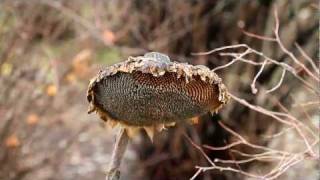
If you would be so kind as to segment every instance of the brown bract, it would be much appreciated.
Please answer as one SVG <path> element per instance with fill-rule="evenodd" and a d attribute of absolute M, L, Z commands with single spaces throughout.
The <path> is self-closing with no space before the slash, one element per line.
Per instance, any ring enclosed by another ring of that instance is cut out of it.
<path fill-rule="evenodd" d="M 212 71 L 206 67 L 201 65 L 194 66 L 186 63 L 171 62 L 170 60 L 145 56 L 140 56 L 136 57 L 129 57 L 126 61 L 113 65 L 98 73 L 90 82 L 87 94 L 87 98 L 90 104 L 88 112 L 97 112 L 101 118 L 105 121 L 112 127 L 118 124 L 122 125 L 126 129 L 129 136 L 136 134 L 141 128 L 146 130 L 147 134 L 152 138 L 154 133 L 180 122 L 186 121 L 197 123 L 200 116 L 209 112 L 216 112 L 228 101 L 229 97 L 226 88 L 219 77 Z"/>

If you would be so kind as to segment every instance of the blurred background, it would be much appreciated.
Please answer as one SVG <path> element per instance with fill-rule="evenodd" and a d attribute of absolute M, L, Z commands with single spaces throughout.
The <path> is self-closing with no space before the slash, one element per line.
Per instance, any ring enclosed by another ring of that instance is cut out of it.
<path fill-rule="evenodd" d="M 193 56 L 191 52 L 202 52 L 223 46 L 239 44 L 247 44 L 251 47 L 280 62 L 292 62 L 276 43 L 251 37 L 246 32 L 272 37 L 275 21 L 273 14 L 276 6 L 279 13 L 281 39 L 284 45 L 304 63 L 302 56 L 297 50 L 295 43 L 299 44 L 310 57 L 318 64 L 319 44 L 319 7 L 317 1 L 307 0 L 242 0 L 181 1 L 167 0 L 160 1 L 150 0 L 109 0 L 105 1 L 95 0 L 86 1 L 66 0 L 0 0 L 0 180 L 71 180 L 104 179 L 106 169 L 109 161 L 117 130 L 104 128 L 97 115 L 87 115 L 86 89 L 90 79 L 102 68 L 125 59 L 129 56 L 141 55 L 149 51 L 156 51 L 168 54 L 173 60 L 195 64 L 201 64 L 213 68 L 231 62 L 231 57 L 222 57 L 215 53 L 205 56 Z M 209 166 L 203 155 L 182 135 L 186 132 L 196 143 L 219 147 L 233 142 L 233 137 L 216 122 L 222 121 L 251 142 L 265 146 L 295 151 L 301 148 L 300 142 L 296 142 L 297 134 L 289 132 L 276 138 L 264 138 L 268 135 L 280 132 L 284 125 L 274 121 L 269 117 L 251 110 L 232 100 L 217 116 L 204 116 L 201 122 L 195 126 L 175 127 L 156 136 L 153 145 L 143 133 L 131 142 L 122 165 L 122 179 L 154 179 L 159 180 L 190 179 L 196 171 L 195 165 Z M 259 91 L 255 96 L 251 92 L 250 85 L 259 67 L 239 62 L 217 72 L 231 92 L 245 99 L 252 104 L 257 104 L 271 110 L 283 110 L 278 101 L 302 121 L 306 121 L 315 132 L 319 133 L 319 101 L 302 110 L 296 105 L 300 102 L 310 102 L 319 99 L 319 95 L 310 95 L 295 77 L 289 75 L 284 78 L 283 85 L 275 92 L 267 96 Z M 319 179 L 319 161 L 306 160 L 286 171 L 279 179 L 299 179 L 312 180 Z M 256 83 L 258 89 L 268 89 L 278 82 L 282 71 L 276 66 L 270 65 L 262 73 Z M 197 179 L 233 180 L 253 179 L 238 173 L 212 170 L 199 175 Z M 274 163 L 254 161 L 235 166 L 248 172 L 259 173 L 274 167 Z M 239 159 L 228 150 L 206 152 L 211 159 L 217 158 L 226 160 Z M 315 87 L 320 87 L 301 69 L 299 75 Z M 237 150 L 248 153 L 257 153 L 244 146 L 237 146 Z M 258 61 L 262 57 L 248 56 L 251 60 Z"/>

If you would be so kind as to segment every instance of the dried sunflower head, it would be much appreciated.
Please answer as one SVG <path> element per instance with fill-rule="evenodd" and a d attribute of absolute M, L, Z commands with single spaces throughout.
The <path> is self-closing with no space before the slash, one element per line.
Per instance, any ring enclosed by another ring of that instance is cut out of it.
<path fill-rule="evenodd" d="M 170 61 L 169 57 L 163 54 L 155 52 L 151 52 L 144 55 L 145 56 L 129 57 L 126 61 L 113 65 L 98 73 L 90 82 L 87 94 L 87 98 L 90 104 L 88 112 L 96 111 L 102 119 L 112 126 L 120 124 L 126 129 L 129 136 L 132 136 L 141 128 L 145 129 L 148 135 L 152 137 L 155 131 L 160 131 L 167 126 L 171 126 L 178 122 L 186 121 L 196 122 L 198 117 L 208 112 L 216 112 L 228 101 L 229 97 L 226 89 L 220 78 L 212 71 L 206 67 L 201 65 L 194 66 L 189 64 Z"/>

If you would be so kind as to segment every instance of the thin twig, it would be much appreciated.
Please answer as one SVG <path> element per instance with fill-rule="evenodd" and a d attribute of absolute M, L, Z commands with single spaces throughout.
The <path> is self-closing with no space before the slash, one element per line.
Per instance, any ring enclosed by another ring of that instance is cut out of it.
<path fill-rule="evenodd" d="M 318 75 L 315 75 L 302 63 L 296 58 L 296 56 L 285 47 L 280 38 L 279 31 L 279 25 L 280 27 L 278 13 L 276 9 L 275 8 L 274 15 L 276 24 L 275 25 L 274 33 L 276 37 L 277 42 L 283 52 L 286 54 L 298 65 L 311 77 L 317 81 L 319 82 L 320 81 L 319 77 L 316 76 Z"/>
<path fill-rule="evenodd" d="M 258 91 L 255 85 L 258 78 L 261 74 L 262 73 L 267 62 L 267 61 L 266 59 L 258 72 L 255 76 L 252 83 L 251 84 L 251 90 L 253 94 L 256 94 Z"/>
<path fill-rule="evenodd" d="M 249 32 L 248 31 L 242 30 L 243 33 L 248 36 L 251 37 L 261 40 L 267 41 L 271 41 L 276 42 L 276 39 L 271 37 L 264 36 Z"/>
<path fill-rule="evenodd" d="M 306 137 L 299 126 L 299 123 L 304 128 L 314 135 L 313 131 L 308 127 L 291 115 L 286 113 L 276 112 L 265 109 L 259 106 L 253 105 L 249 103 L 243 99 L 236 97 L 236 96 L 229 93 L 229 96 L 233 99 L 237 101 L 237 102 L 254 110 L 261 113 L 271 117 L 276 120 L 284 124 L 295 127 L 295 129 L 304 141 L 310 153 L 314 156 L 315 156 L 315 154 L 309 142 L 308 142 Z M 284 119 L 278 116 L 282 116 L 287 117 L 290 121 Z"/>
<path fill-rule="evenodd" d="M 211 150 L 217 151 L 231 149 L 233 147 L 243 143 L 243 141 L 238 141 L 231 143 L 225 146 L 219 147 L 214 147 L 207 145 L 203 145 L 204 148 Z"/>
<path fill-rule="evenodd" d="M 204 52 L 191 53 L 191 55 L 196 55 L 194 56 L 203 55 L 208 55 L 213 53 L 216 52 L 228 49 L 240 48 L 241 47 L 247 48 L 248 46 L 245 44 L 239 44 L 235 45 L 225 46 L 218 48 L 214 49 L 210 51 Z"/>
<path fill-rule="evenodd" d="M 266 93 L 270 93 L 274 91 L 280 87 L 284 79 L 286 71 L 287 70 L 283 69 L 282 74 L 280 80 L 276 86 L 275 86 L 271 89 L 266 91 Z"/>
<path fill-rule="evenodd" d="M 252 53 L 251 52 L 250 48 L 249 50 L 248 48 L 246 51 L 242 53 L 230 62 L 224 65 L 220 66 L 217 67 L 212 70 L 214 72 L 217 70 L 225 68 L 231 65 L 242 58 L 248 54 Z"/>
<path fill-rule="evenodd" d="M 320 156 L 314 150 L 315 146 L 319 144 L 319 138 L 313 130 L 299 119 L 291 114 L 289 110 L 279 102 L 280 105 L 284 112 L 280 112 L 269 110 L 261 106 L 251 104 L 245 100 L 229 93 L 230 97 L 242 105 L 247 107 L 252 110 L 270 117 L 289 127 L 277 134 L 272 135 L 272 138 L 279 136 L 291 130 L 295 130 L 299 137 L 305 145 L 304 149 L 299 152 L 293 152 L 286 150 L 281 150 L 275 149 L 265 146 L 252 143 L 241 135 L 236 132 L 219 121 L 220 126 L 225 130 L 237 138 L 239 140 L 222 147 L 214 147 L 207 145 L 203 145 L 204 148 L 215 151 L 220 150 L 229 150 L 237 153 L 247 159 L 235 160 L 230 160 L 216 159 L 212 162 L 210 167 L 205 167 L 195 166 L 198 169 L 192 178 L 195 179 L 199 174 L 208 170 L 212 170 L 229 171 L 234 172 L 258 179 L 271 180 L 276 179 L 287 170 L 307 158 L 318 160 Z M 301 76 L 294 67 L 295 64 L 305 71 L 309 77 L 319 82 L 319 70 L 312 59 L 308 56 L 298 44 L 295 44 L 301 54 L 312 66 L 309 71 L 306 65 L 299 61 L 297 57 L 284 46 L 279 35 L 279 20 L 277 12 L 275 10 L 275 20 L 276 22 L 274 30 L 275 38 L 270 38 L 243 31 L 248 36 L 262 40 L 276 42 L 280 48 L 292 61 L 288 63 L 278 61 L 267 56 L 261 52 L 254 49 L 245 44 L 231 45 L 217 48 L 207 52 L 193 53 L 193 55 L 207 55 L 218 52 L 220 56 L 227 56 L 232 57 L 232 60 L 228 63 L 213 69 L 215 70 L 227 68 L 239 61 L 256 66 L 261 66 L 257 74 L 255 75 L 251 86 L 253 94 L 257 93 L 257 89 L 255 85 L 257 80 L 263 71 L 266 65 L 273 64 L 282 68 L 282 73 L 278 83 L 272 88 L 265 93 L 269 93 L 275 91 L 283 84 L 287 71 L 291 73 L 301 84 L 305 88 L 318 96 L 320 92 L 318 88 Z M 223 167 L 217 163 L 221 163 L 226 165 L 231 164 L 237 164 L 247 163 L 253 161 L 273 161 L 278 163 L 272 169 L 262 175 L 255 174 L 230 167 Z M 239 145 L 244 145 L 263 153 L 257 154 L 248 154 L 238 151 L 232 148 Z M 243 58 L 249 54 L 253 54 L 262 57 L 262 61 L 255 61 Z M 220 52 L 232 49 L 237 50 L 245 48 L 245 51 L 239 52 Z M 197 149 L 204 153 L 202 149 L 197 144 Z M 311 140 L 309 135 L 314 136 Z M 317 104 L 312 101 L 312 105 Z"/>
<path fill-rule="evenodd" d="M 301 54 L 311 65 L 314 71 L 319 75 L 320 71 L 319 73 L 319 69 L 318 67 L 314 62 L 308 54 L 307 56 L 307 54 L 298 43 L 295 43 L 296 48 L 298 49 Z"/>
<path fill-rule="evenodd" d="M 266 61 L 268 61 L 266 65 L 270 64 L 274 64 L 279 66 L 289 72 L 305 85 L 304 87 L 311 92 L 319 96 L 320 92 L 320 91 L 300 76 L 294 68 L 288 64 L 283 62 L 280 62 L 267 56 L 263 53 L 256 50 L 252 48 L 246 44 L 238 44 L 236 45 L 225 46 L 218 48 L 206 52 L 192 53 L 192 55 L 208 55 L 217 52 L 229 49 L 246 48 L 246 51 L 240 53 L 219 53 L 219 55 L 224 56 L 229 56 L 234 57 L 232 61 L 224 65 L 220 66 L 215 69 L 214 70 L 226 68 L 238 61 L 241 61 L 250 64 L 258 66 L 261 65 L 261 66 L 265 63 L 259 62 L 255 62 L 251 60 L 248 60 L 243 58 L 245 52 L 245 56 L 248 52 L 248 54 L 252 53 L 257 55 L 261 57 Z M 248 49 L 251 51 L 247 51 Z"/>

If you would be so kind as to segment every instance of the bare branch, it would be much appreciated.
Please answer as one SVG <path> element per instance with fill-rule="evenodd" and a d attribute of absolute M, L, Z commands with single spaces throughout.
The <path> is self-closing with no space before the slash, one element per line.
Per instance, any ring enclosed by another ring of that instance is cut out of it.
<path fill-rule="evenodd" d="M 276 42 L 276 39 L 275 38 L 263 36 L 252 33 L 244 30 L 242 30 L 243 33 L 248 36 L 251 37 L 261 40 L 268 41 Z"/>
<path fill-rule="evenodd" d="M 287 49 L 282 42 L 279 35 L 279 22 L 278 13 L 276 9 L 275 8 L 274 14 L 276 25 L 275 23 L 275 28 L 274 33 L 276 37 L 277 42 L 280 47 L 285 54 L 286 54 L 298 65 L 311 77 L 317 81 L 320 82 L 320 79 L 315 75 L 302 63 L 294 56 L 294 54 Z"/>
<path fill-rule="evenodd" d="M 216 72 L 214 71 L 225 68 L 231 65 L 242 58 L 243 57 L 252 52 L 250 51 L 252 50 L 248 49 L 246 51 L 242 53 L 230 62 L 224 65 L 220 66 L 217 67 L 212 70 L 212 71 Z"/>
<path fill-rule="evenodd" d="M 207 145 L 203 145 L 204 148 L 211 150 L 216 150 L 214 151 L 222 150 L 226 150 L 238 145 L 243 143 L 243 141 L 238 141 L 234 142 L 225 146 L 219 147 L 214 147 Z"/>
<path fill-rule="evenodd" d="M 313 129 L 319 130 L 319 128 L 311 128 L 300 119 L 292 115 L 290 111 L 278 100 L 277 103 L 284 112 L 281 112 L 269 110 L 261 106 L 251 104 L 245 100 L 230 93 L 230 98 L 253 111 L 260 113 L 269 117 L 284 125 L 285 129 L 265 138 L 274 138 L 283 135 L 288 132 L 297 134 L 298 139 L 295 141 L 305 143 L 300 152 L 293 152 L 286 150 L 281 150 L 262 145 L 255 144 L 250 142 L 243 136 L 225 125 L 219 121 L 221 127 L 239 140 L 221 147 L 214 147 L 207 145 L 203 145 L 203 148 L 214 151 L 225 150 L 229 150 L 241 156 L 246 159 L 236 160 L 234 159 L 230 160 L 216 159 L 212 162 L 210 167 L 203 167 L 197 166 L 197 170 L 192 179 L 194 179 L 202 172 L 209 170 L 229 171 L 258 179 L 264 179 L 272 180 L 277 178 L 290 168 L 308 158 L 315 160 L 319 160 L 319 155 L 313 150 L 320 141 L 317 133 Z M 282 74 L 277 84 L 266 92 L 266 94 L 273 92 L 280 88 L 283 83 L 287 72 L 291 73 L 299 82 L 303 87 L 307 89 L 306 93 L 313 93 L 319 96 L 320 92 L 318 88 L 314 84 L 309 82 L 300 75 L 294 67 L 296 65 L 307 73 L 307 78 L 310 77 L 319 83 L 319 69 L 314 62 L 303 50 L 297 43 L 295 45 L 302 55 L 312 66 L 311 70 L 306 67 L 306 65 L 299 61 L 297 57 L 284 46 L 280 38 L 279 33 L 280 24 L 277 12 L 275 10 L 275 25 L 274 32 L 275 38 L 267 37 L 243 31 L 247 36 L 266 41 L 276 42 L 280 48 L 292 61 L 287 63 L 278 61 L 267 56 L 261 52 L 254 49 L 245 44 L 231 45 L 217 48 L 207 52 L 193 53 L 193 55 L 207 55 L 218 52 L 220 56 L 230 56 L 232 59 L 229 63 L 216 67 L 213 71 L 227 68 L 239 61 L 256 66 L 260 66 L 259 71 L 255 75 L 251 84 L 251 89 L 253 94 L 257 94 L 256 81 L 264 70 L 266 65 L 276 65 L 282 68 Z M 261 175 L 245 172 L 241 168 L 237 169 L 230 167 L 224 167 L 224 165 L 229 166 L 230 164 L 237 165 L 247 163 L 252 161 L 275 162 L 276 164 L 273 168 Z M 243 145 L 262 153 L 256 154 L 249 154 L 233 149 L 239 145 Z M 259 62 L 244 58 L 250 53 L 263 58 Z M 299 107 L 319 104 L 319 102 L 308 102 L 303 104 L 299 103 Z M 238 50 L 238 48 L 245 49 L 243 52 L 220 52 L 231 49 Z M 202 149 L 197 144 L 197 149 L 204 153 Z M 307 119 L 311 119 L 305 111 Z"/>
<path fill-rule="evenodd" d="M 267 62 L 267 61 L 266 59 L 258 72 L 254 78 L 252 83 L 251 86 L 251 90 L 253 94 L 256 94 L 258 91 L 256 87 L 255 86 L 256 82 L 258 78 L 261 74 L 262 73 Z"/>
<path fill-rule="evenodd" d="M 298 49 L 301 54 L 311 65 L 314 71 L 319 75 L 320 72 L 318 67 L 314 62 L 309 55 L 306 54 L 306 53 L 301 47 L 298 43 L 295 43 L 296 48 Z"/>
<path fill-rule="evenodd" d="M 285 76 L 286 71 L 287 70 L 283 69 L 282 74 L 280 80 L 277 85 L 272 88 L 273 89 L 267 90 L 266 94 L 267 93 L 270 93 L 274 91 L 280 87 L 282 83 Z"/>
<path fill-rule="evenodd" d="M 210 51 L 206 52 L 191 53 L 191 55 L 196 55 L 194 56 L 203 55 L 208 55 L 213 53 L 216 52 L 228 49 L 241 48 L 241 47 L 248 48 L 248 45 L 244 44 L 239 44 L 235 45 L 225 46 L 218 48 L 214 49 Z"/>

